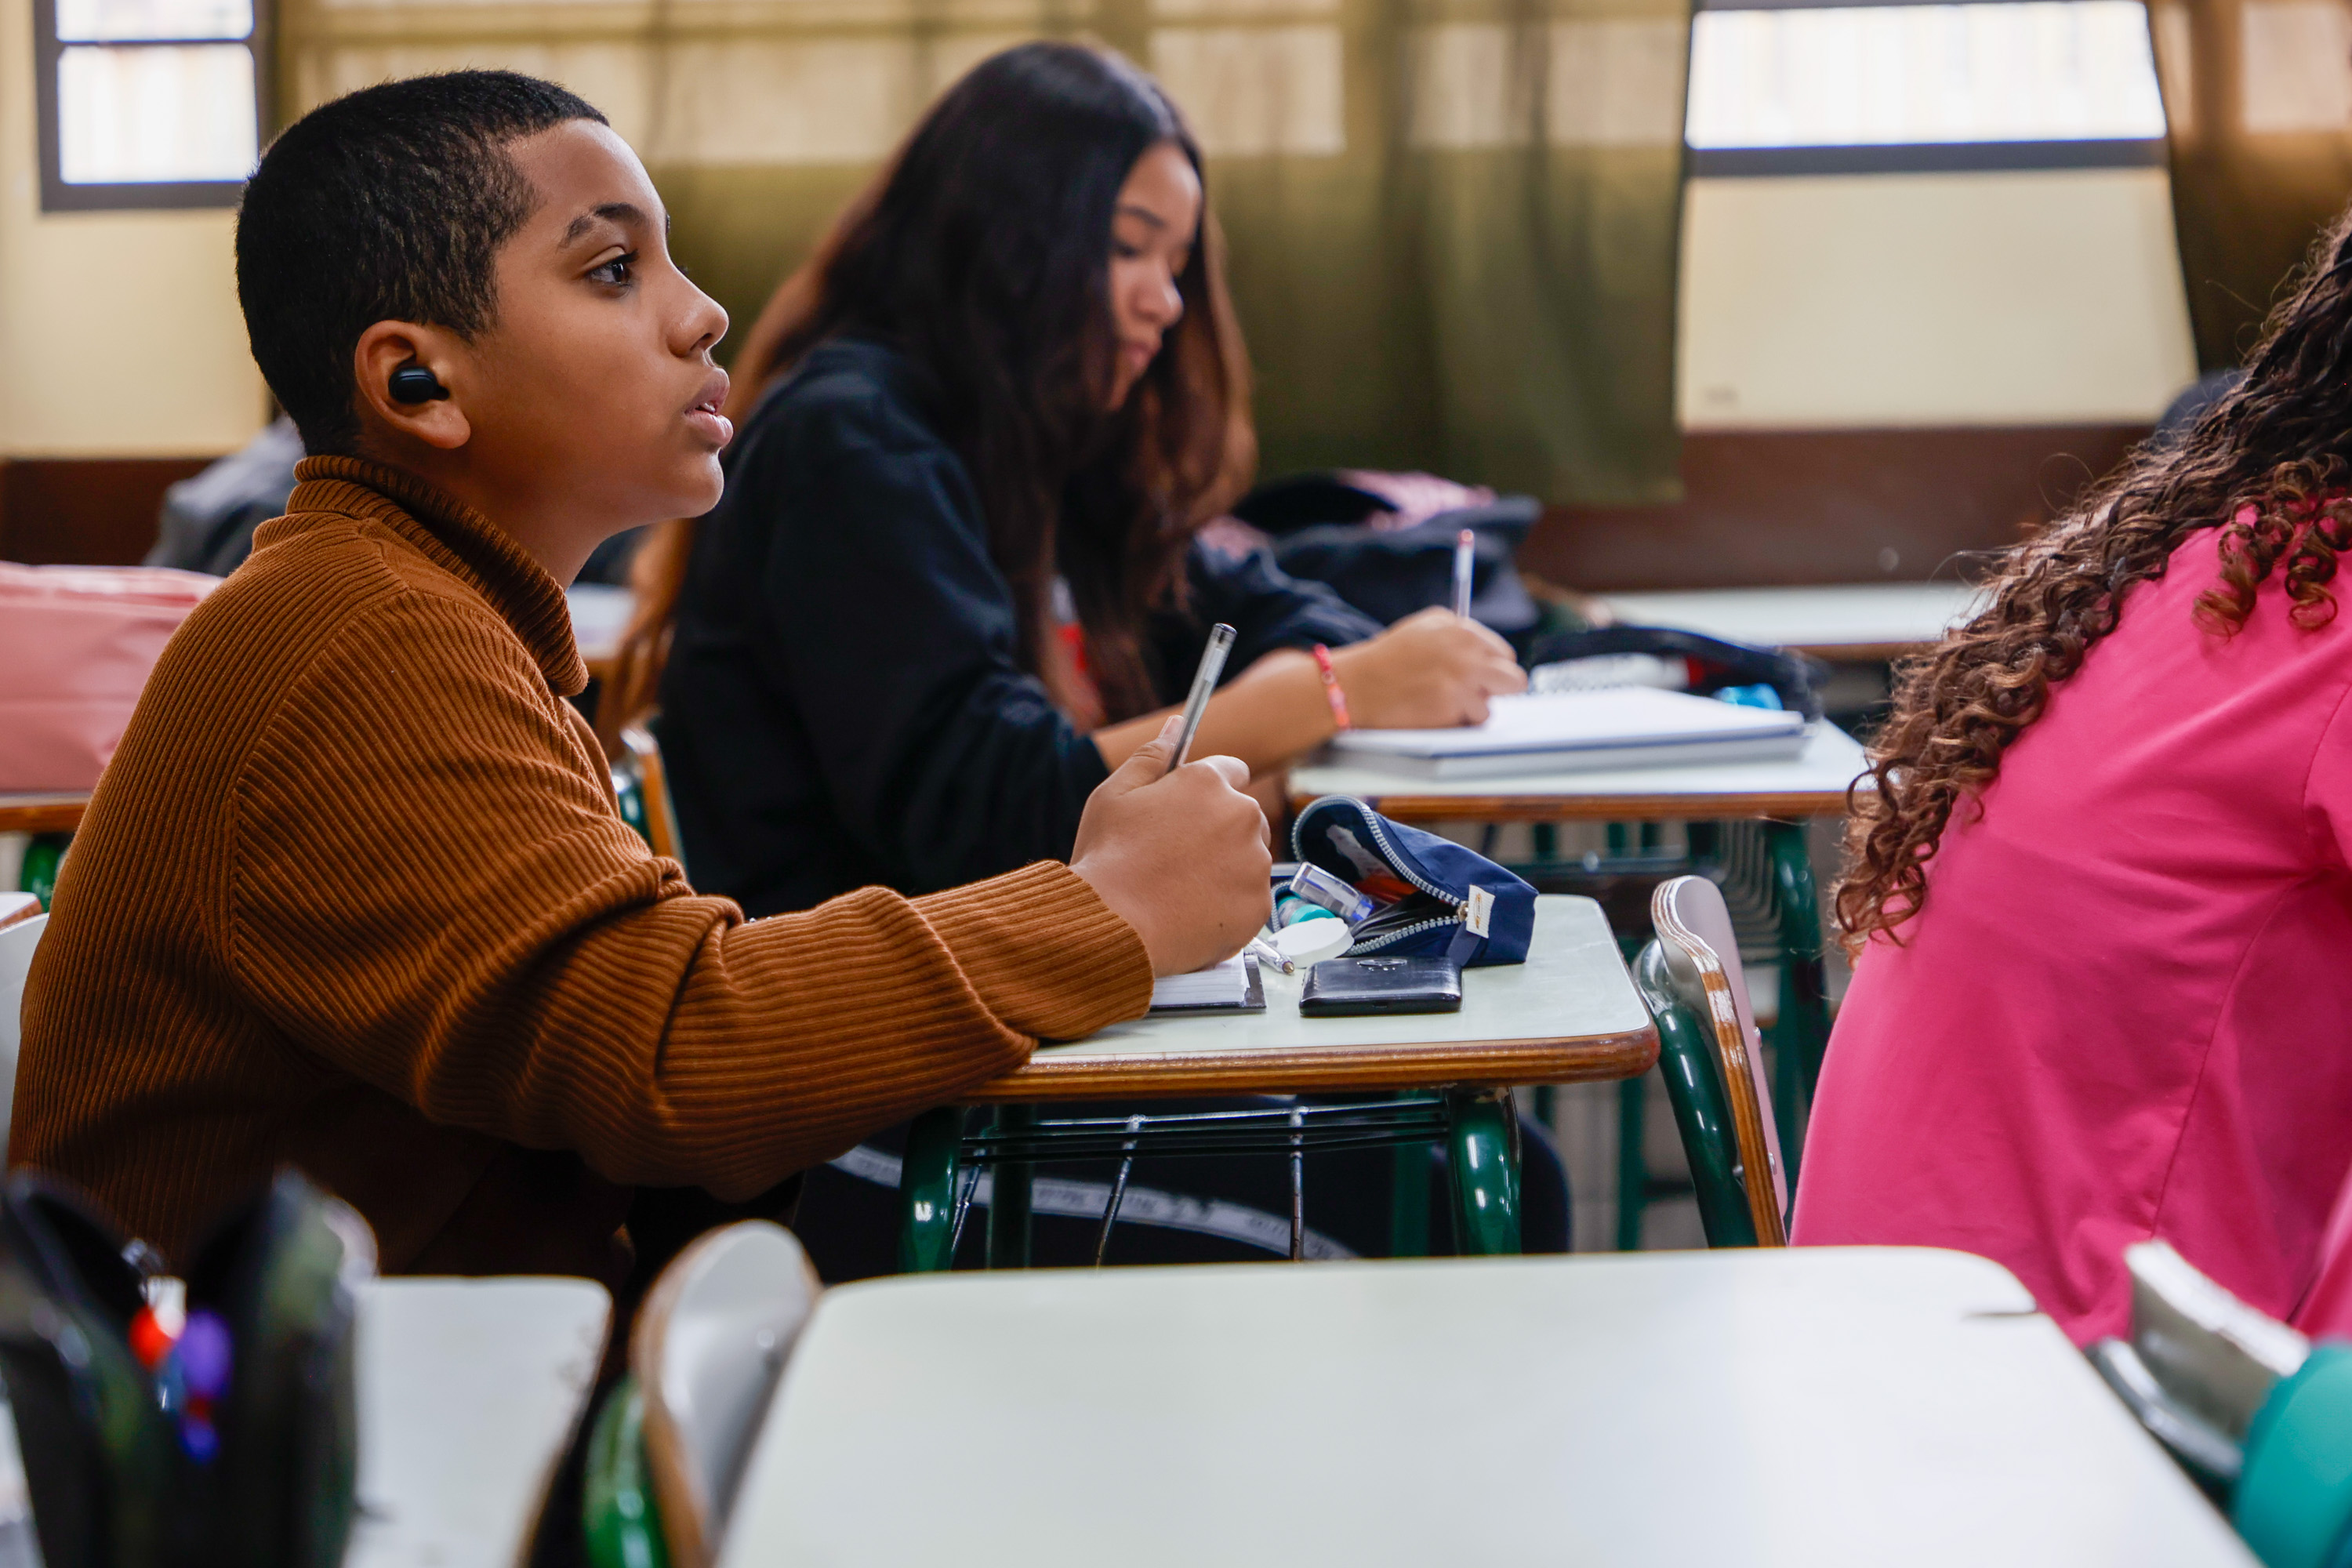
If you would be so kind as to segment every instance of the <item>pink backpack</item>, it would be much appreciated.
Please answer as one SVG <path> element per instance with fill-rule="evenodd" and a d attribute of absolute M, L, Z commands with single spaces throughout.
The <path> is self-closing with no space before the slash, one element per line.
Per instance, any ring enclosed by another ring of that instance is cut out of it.
<path fill-rule="evenodd" d="M 146 678 L 178 625 L 221 579 L 195 573 L 166 569 L 21 565 L 0 562 L 0 792 L 75 792 L 90 790 L 119 742 Z"/>

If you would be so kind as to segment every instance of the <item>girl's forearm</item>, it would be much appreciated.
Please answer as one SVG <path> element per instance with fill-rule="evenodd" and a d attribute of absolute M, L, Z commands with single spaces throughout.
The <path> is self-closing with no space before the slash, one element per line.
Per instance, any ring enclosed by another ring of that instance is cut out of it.
<path fill-rule="evenodd" d="M 1255 777 L 1277 772 L 1334 733 L 1336 726 L 1315 659 L 1303 650 L 1283 648 L 1262 657 L 1217 692 L 1205 710 L 1192 748 L 1192 755 L 1230 754 L 1244 761 Z M 1091 735 L 1108 767 L 1114 770 L 1157 734 L 1171 707 L 1098 730 Z"/>

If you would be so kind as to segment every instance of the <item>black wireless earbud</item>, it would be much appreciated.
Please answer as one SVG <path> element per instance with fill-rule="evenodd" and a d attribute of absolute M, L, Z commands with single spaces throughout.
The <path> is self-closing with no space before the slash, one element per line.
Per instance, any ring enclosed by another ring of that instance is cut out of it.
<path fill-rule="evenodd" d="M 389 377 L 388 391 L 394 400 L 403 404 L 415 405 L 447 398 L 449 394 L 431 370 L 414 363 L 396 369 Z"/>

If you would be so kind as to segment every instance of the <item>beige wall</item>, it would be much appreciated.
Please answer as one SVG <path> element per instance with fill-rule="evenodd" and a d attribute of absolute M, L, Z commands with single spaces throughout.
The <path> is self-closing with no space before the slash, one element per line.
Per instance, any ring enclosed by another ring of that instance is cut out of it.
<path fill-rule="evenodd" d="M 1811 428 L 2103 423 L 2150 421 L 2195 372 L 2166 174 L 2156 168 L 2000 173 L 1694 180 L 1685 212 L 1679 375 L 1683 418 L 1690 428 Z"/>
<path fill-rule="evenodd" d="M 2033 173 L 1695 180 L 1685 224 L 1680 377 L 1684 420 L 1693 428 L 1781 428 L 2072 423 L 2149 420 L 2193 372 L 2165 175 L 2158 170 L 2080 170 Z M 40 215 L 31 118 L 30 0 L 0 2 L 0 457 L 206 454 L 234 448 L 259 426 L 266 394 L 247 355 L 234 293 L 228 213 Z"/>
<path fill-rule="evenodd" d="M 41 215 L 34 131 L 30 0 L 0 0 L 0 457 L 191 456 L 229 451 L 247 439 L 263 422 L 265 390 L 247 353 L 234 288 L 231 216 L 225 211 Z"/>

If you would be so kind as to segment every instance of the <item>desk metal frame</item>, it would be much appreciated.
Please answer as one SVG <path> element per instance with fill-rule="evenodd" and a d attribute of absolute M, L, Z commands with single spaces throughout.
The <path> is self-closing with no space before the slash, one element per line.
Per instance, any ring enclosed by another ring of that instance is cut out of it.
<path fill-rule="evenodd" d="M 1420 1151 L 1435 1142 L 1447 1145 L 1458 1250 L 1467 1255 L 1517 1254 L 1520 1248 L 1519 1130 L 1507 1089 L 1456 1089 L 1354 1100 L 1240 1110 L 1099 1118 L 1041 1119 L 1031 1105 L 1002 1104 L 986 1128 L 967 1132 L 965 1108 L 952 1105 L 924 1113 L 911 1126 L 902 1167 L 900 1268 L 911 1273 L 950 1268 L 982 1168 L 994 1173 L 985 1236 L 988 1267 L 1026 1268 L 1030 1258 L 1031 1183 L 1037 1164 L 1118 1156 L 1121 1162 L 1107 1202 L 1096 1248 L 1101 1263 L 1135 1158 L 1243 1154 L 1288 1155 L 1291 1172 L 1291 1251 L 1296 1261 L 1304 1251 L 1303 1158 L 1310 1151 L 1381 1147 L 1396 1149 L 1391 1214 L 1391 1246 L 1398 1256 L 1425 1256 L 1429 1246 L 1428 1183 Z"/>

